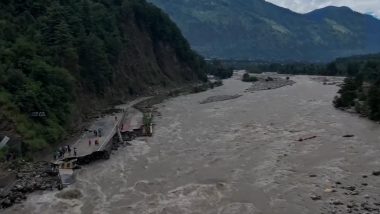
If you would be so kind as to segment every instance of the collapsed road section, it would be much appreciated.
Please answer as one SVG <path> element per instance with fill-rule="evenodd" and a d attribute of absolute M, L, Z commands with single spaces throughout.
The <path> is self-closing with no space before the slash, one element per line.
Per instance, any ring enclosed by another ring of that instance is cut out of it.
<path fill-rule="evenodd" d="M 60 148 L 60 151 L 64 150 L 58 158 L 51 163 L 57 170 L 63 186 L 73 183 L 74 179 L 74 169 L 78 168 L 79 165 L 84 165 L 100 159 L 109 159 L 112 150 L 117 149 L 121 145 L 138 137 L 147 136 L 151 136 L 153 132 L 152 117 L 152 113 L 149 111 L 142 112 L 136 109 L 133 105 L 138 102 L 141 102 L 148 98 L 142 98 L 130 103 L 131 104 L 118 106 L 117 105 L 115 113 L 100 118 L 90 126 L 72 146 Z"/>

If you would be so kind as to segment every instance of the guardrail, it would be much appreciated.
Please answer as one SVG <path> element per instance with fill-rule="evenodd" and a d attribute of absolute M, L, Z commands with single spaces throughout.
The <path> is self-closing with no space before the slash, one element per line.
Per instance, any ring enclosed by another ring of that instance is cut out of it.
<path fill-rule="evenodd" d="M 97 150 L 98 151 L 102 151 L 104 149 L 105 145 L 107 145 L 110 141 L 113 136 L 117 133 L 117 129 L 121 126 L 120 125 L 124 120 L 127 113 L 127 111 L 124 111 L 122 116 L 117 123 L 116 123 L 111 132 L 105 139 L 101 145 Z"/>

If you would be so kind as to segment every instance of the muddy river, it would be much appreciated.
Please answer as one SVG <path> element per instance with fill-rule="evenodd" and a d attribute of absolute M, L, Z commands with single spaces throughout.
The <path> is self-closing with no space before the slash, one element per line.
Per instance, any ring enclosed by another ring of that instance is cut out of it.
<path fill-rule="evenodd" d="M 331 103 L 338 89 L 335 85 L 324 85 L 306 76 L 296 76 L 291 78 L 296 84 L 273 90 L 259 91 L 252 93 L 244 91 L 251 86 L 234 78 L 224 81 L 224 86 L 202 93 L 178 97 L 158 105 L 161 116 L 155 117 L 155 135 L 151 138 L 143 138 L 131 142 L 132 146 L 121 148 L 112 155 L 110 160 L 97 162 L 83 168 L 77 172 L 77 182 L 69 188 L 81 190 L 83 196 L 78 199 L 61 199 L 56 197 L 56 192 L 48 192 L 31 195 L 26 202 L 8 209 L 3 213 L 47 213 L 146 214 L 250 214 L 347 213 L 349 208 L 353 213 L 357 212 L 347 205 L 358 206 L 357 213 L 362 213 L 361 203 L 368 203 L 374 210 L 365 212 L 376 213 L 376 205 L 380 200 L 380 177 L 373 176 L 372 172 L 380 169 L 380 125 L 358 116 L 334 109 Z M 244 95 L 235 99 L 204 104 L 199 103 L 212 95 Z M 346 139 L 344 135 L 355 135 Z M 298 141 L 310 137 L 315 137 L 308 140 Z"/>

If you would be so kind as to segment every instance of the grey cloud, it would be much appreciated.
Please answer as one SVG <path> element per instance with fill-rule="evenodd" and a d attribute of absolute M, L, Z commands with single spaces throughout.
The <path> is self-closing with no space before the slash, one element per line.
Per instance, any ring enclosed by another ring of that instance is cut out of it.
<path fill-rule="evenodd" d="M 380 0 L 265 0 L 267 1 L 292 10 L 300 13 L 304 13 L 309 12 L 316 9 L 321 8 L 332 5 L 335 6 L 347 6 L 351 8 L 356 11 L 363 13 L 372 14 L 380 19 Z"/>

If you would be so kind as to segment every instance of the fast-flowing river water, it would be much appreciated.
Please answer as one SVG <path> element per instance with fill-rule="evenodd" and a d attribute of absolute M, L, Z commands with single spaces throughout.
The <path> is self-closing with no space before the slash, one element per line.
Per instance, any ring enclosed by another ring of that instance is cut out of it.
<path fill-rule="evenodd" d="M 56 197 L 56 192 L 39 193 L 31 195 L 26 202 L 8 209 L 4 213 L 50 213 L 147 214 L 247 214 L 255 213 L 270 214 L 343 213 L 348 213 L 346 205 L 355 204 L 368 203 L 375 208 L 380 198 L 380 177 L 373 176 L 372 172 L 380 169 L 380 125 L 358 116 L 334 109 L 331 103 L 338 90 L 338 86 L 324 85 L 306 76 L 296 76 L 291 78 L 296 81 L 295 85 L 268 91 L 244 92 L 251 85 L 234 78 L 224 81 L 224 86 L 198 94 L 192 94 L 171 99 L 159 105 L 158 110 L 162 116 L 155 117 L 155 132 L 153 137 L 139 139 L 132 142 L 132 146 L 121 148 L 112 155 L 110 160 L 97 162 L 83 168 L 77 172 L 77 182 L 69 189 L 78 189 L 84 194 L 82 198 L 69 200 Z M 219 102 L 200 104 L 206 98 L 217 95 L 235 95 L 244 95 L 236 99 Z M 316 137 L 303 142 L 298 139 Z M 355 191 L 346 189 L 351 186 L 355 187 Z M 344 135 L 355 135 L 346 139 Z"/>

